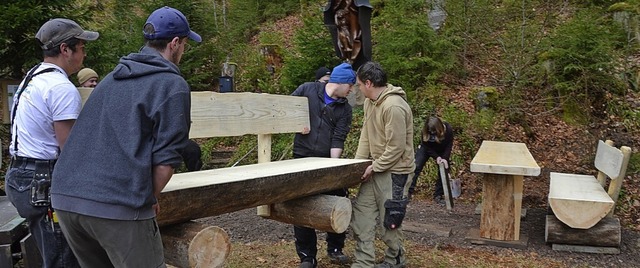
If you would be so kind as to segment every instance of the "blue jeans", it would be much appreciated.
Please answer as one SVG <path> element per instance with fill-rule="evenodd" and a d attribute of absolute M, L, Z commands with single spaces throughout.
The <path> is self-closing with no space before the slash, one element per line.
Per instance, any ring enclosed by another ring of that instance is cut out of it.
<path fill-rule="evenodd" d="M 5 176 L 5 189 L 8 197 L 11 202 L 16 208 L 20 216 L 26 219 L 31 233 L 41 254 L 43 262 L 43 268 L 74 267 L 80 267 L 72 251 L 63 235 L 59 225 L 56 223 L 53 224 L 48 217 L 48 207 L 40 207 L 32 206 L 30 202 L 31 196 L 31 182 L 34 177 L 34 170 L 29 170 L 19 167 L 14 168 L 9 168 Z"/>

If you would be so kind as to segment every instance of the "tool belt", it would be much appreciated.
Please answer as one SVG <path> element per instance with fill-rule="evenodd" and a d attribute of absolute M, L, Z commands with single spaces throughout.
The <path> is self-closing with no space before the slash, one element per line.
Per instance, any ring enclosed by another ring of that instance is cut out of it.
<path fill-rule="evenodd" d="M 51 177 L 56 160 L 42 160 L 38 159 L 15 156 L 12 157 L 10 167 L 15 168 L 29 170 L 34 170 L 34 177 L 31 183 L 31 195 L 30 202 L 33 206 L 44 207 L 50 205 L 50 197 Z"/>
<path fill-rule="evenodd" d="M 47 165 L 50 170 L 52 171 L 55 164 L 57 160 L 56 159 L 50 160 L 43 160 L 32 158 L 23 157 L 17 156 L 11 156 L 10 168 L 16 168 L 35 171 L 36 169 L 36 161 L 41 162 L 41 166 L 42 165 Z"/>

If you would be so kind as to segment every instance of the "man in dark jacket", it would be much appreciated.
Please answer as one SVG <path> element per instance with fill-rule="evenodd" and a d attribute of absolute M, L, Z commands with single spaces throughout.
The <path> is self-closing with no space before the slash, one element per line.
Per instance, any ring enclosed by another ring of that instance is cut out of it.
<path fill-rule="evenodd" d="M 51 193 L 53 206 L 58 214 L 63 231 L 82 267 L 164 267 L 163 247 L 155 217 L 159 211 L 158 196 L 182 161 L 180 152 L 187 146 L 190 123 L 190 89 L 177 67 L 187 45 L 187 38 L 200 42 L 202 37 L 191 30 L 185 16 L 178 10 L 168 7 L 164 7 L 152 12 L 143 28 L 146 44 L 140 51 L 121 58 L 115 69 L 103 79 L 93 91 L 82 110 L 56 166 Z"/>
<path fill-rule="evenodd" d="M 297 133 L 294 140 L 293 158 L 314 157 L 324 157 L 339 158 L 343 150 L 345 140 L 350 129 L 352 118 L 352 110 L 346 98 L 351 91 L 355 82 L 355 73 L 350 65 L 345 62 L 333 68 L 328 83 L 316 82 L 307 82 L 298 87 L 291 95 L 298 96 L 304 96 L 308 98 L 309 105 L 310 129 L 307 133 Z M 312 268 L 317 266 L 316 256 L 317 252 L 317 237 L 314 229 L 300 226 L 294 226 L 296 249 L 301 261 L 300 268 Z M 349 263 L 349 258 L 342 251 L 346 234 L 327 233 L 327 252 L 330 260 L 335 263 L 344 264 Z M 341 196 L 347 196 L 347 189 L 337 189 L 323 194 Z"/>

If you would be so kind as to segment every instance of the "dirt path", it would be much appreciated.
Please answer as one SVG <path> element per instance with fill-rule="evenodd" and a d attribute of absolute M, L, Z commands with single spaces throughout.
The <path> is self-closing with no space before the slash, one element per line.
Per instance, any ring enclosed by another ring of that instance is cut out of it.
<path fill-rule="evenodd" d="M 528 244 L 526 249 L 509 249 L 492 246 L 474 245 L 465 240 L 469 229 L 478 228 L 480 223 L 480 215 L 475 214 L 475 204 L 457 204 L 452 212 L 447 212 L 443 206 L 433 204 L 431 201 L 413 201 L 409 206 L 404 228 L 406 238 L 416 243 L 431 247 L 440 246 L 455 247 L 457 252 L 480 250 L 498 253 L 505 251 L 526 254 L 534 253 L 539 256 L 556 260 L 561 260 L 569 267 L 640 267 L 640 233 L 624 229 L 622 235 L 621 254 L 615 255 L 604 255 L 553 251 L 544 241 L 544 225 L 546 210 L 538 208 L 530 208 L 521 223 L 521 235 L 528 236 Z M 256 215 L 255 209 L 247 209 L 241 211 L 203 219 L 199 221 L 218 226 L 226 230 L 234 242 L 248 243 L 258 241 L 277 243 L 279 241 L 294 241 L 291 225 L 263 219 Z M 352 234 L 348 234 L 348 239 L 353 239 Z"/>

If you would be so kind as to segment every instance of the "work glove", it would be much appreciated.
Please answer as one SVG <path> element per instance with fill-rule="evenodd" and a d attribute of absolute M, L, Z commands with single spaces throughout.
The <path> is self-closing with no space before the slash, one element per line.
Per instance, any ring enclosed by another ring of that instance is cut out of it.
<path fill-rule="evenodd" d="M 440 157 L 437 157 L 436 161 L 438 165 L 439 164 L 443 163 L 446 169 L 447 168 L 448 170 L 449 166 L 449 165 L 447 160 Z"/>

